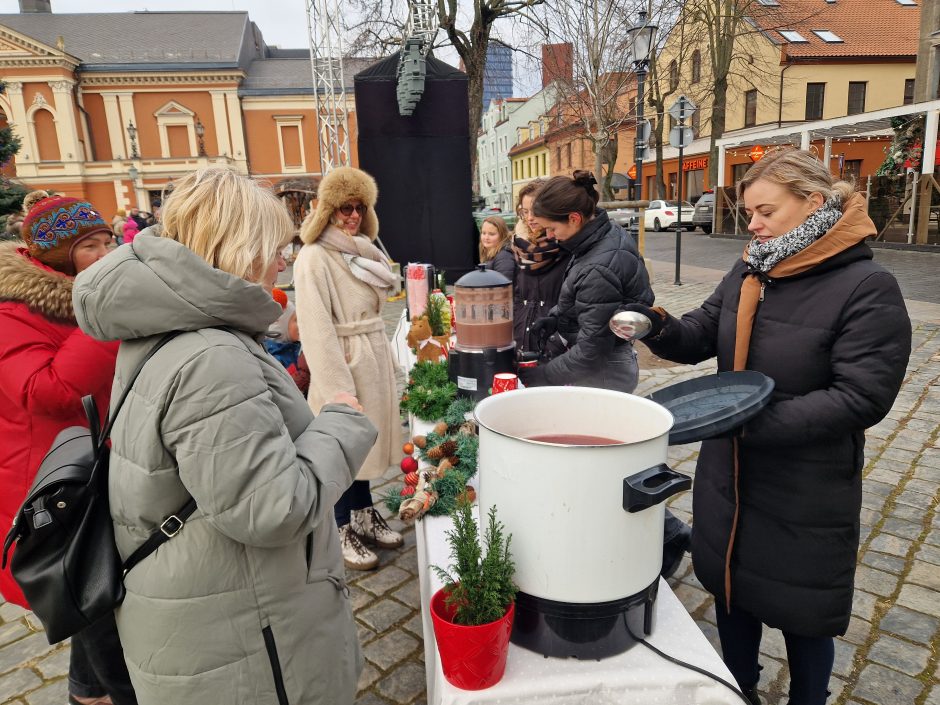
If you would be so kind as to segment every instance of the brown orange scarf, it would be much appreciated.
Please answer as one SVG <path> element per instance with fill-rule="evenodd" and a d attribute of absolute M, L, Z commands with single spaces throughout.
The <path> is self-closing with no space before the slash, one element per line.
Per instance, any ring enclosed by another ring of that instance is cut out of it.
<path fill-rule="evenodd" d="M 801 251 L 781 261 L 765 275 L 772 279 L 779 279 L 793 276 L 807 271 L 875 234 L 877 230 L 867 213 L 865 197 L 855 193 L 844 205 L 842 218 L 824 235 Z M 737 315 L 733 370 L 738 371 L 746 369 L 750 340 L 761 294 L 764 285 L 756 273 L 750 273 L 744 279 L 741 287 Z M 738 436 L 733 436 L 735 511 L 725 559 L 725 584 L 726 608 L 730 613 L 731 589 L 731 559 L 740 509 L 739 490 L 739 467 Z M 743 259 L 747 262 L 750 243 L 743 252 Z"/>

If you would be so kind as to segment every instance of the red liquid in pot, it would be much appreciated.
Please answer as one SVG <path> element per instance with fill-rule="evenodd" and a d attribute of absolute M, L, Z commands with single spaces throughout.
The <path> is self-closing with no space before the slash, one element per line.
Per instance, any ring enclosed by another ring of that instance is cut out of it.
<path fill-rule="evenodd" d="M 528 437 L 528 440 L 557 444 L 570 445 L 613 445 L 622 444 L 624 441 L 604 437 L 588 435 L 572 434 L 547 434 Z"/>

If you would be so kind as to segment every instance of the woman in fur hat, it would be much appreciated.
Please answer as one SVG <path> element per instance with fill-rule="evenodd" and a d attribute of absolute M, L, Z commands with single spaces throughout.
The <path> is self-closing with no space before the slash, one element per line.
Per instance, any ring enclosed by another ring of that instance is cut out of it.
<path fill-rule="evenodd" d="M 72 198 L 50 197 L 43 191 L 27 194 L 20 242 L 0 243 L 0 386 L 0 525 L 5 534 L 26 495 L 43 458 L 58 433 L 69 426 L 87 425 L 81 401 L 82 396 L 92 394 L 103 417 L 107 412 L 118 344 L 95 341 L 77 328 L 72 301 L 73 277 L 103 257 L 112 247 L 111 227 L 89 203 Z M 103 620 L 72 638 L 69 675 L 69 702 L 88 704 L 106 702 L 123 705 L 136 703 L 113 618 Z M 0 591 L 5 599 L 28 609 L 26 600 L 8 569 L 0 571 Z"/>
<path fill-rule="evenodd" d="M 378 222 L 374 209 L 378 193 L 373 177 L 352 167 L 339 167 L 327 174 L 320 184 L 316 209 L 305 221 L 300 232 L 303 245 L 295 264 L 296 304 L 302 348 L 311 353 L 308 401 L 314 413 L 340 391 L 355 395 L 380 434 L 353 484 L 336 505 L 335 513 L 347 569 L 369 570 L 378 566 L 378 556 L 362 542 L 382 548 L 395 548 L 403 544 L 402 536 L 390 528 L 374 507 L 368 480 L 380 478 L 400 454 L 401 433 L 393 357 L 380 311 L 395 280 L 387 259 L 373 243 L 378 233 Z"/>

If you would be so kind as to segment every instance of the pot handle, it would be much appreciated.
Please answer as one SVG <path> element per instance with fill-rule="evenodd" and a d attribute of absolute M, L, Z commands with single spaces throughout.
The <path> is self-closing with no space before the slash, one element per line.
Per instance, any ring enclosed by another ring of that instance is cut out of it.
<path fill-rule="evenodd" d="M 670 496 L 689 489 L 693 483 L 691 477 L 674 471 L 665 464 L 659 464 L 623 479 L 623 509 L 630 513 L 638 512 L 665 501 Z"/>

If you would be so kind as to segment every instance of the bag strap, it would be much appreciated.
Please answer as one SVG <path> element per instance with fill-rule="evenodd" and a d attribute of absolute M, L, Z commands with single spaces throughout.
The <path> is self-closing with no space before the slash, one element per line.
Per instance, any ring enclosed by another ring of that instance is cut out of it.
<path fill-rule="evenodd" d="M 132 373 L 124 390 L 121 396 L 113 408 L 110 418 L 98 437 L 98 443 L 96 449 L 99 453 L 109 438 L 117 417 L 134 384 L 147 362 L 164 346 L 174 338 L 181 334 L 182 331 L 170 331 L 164 335 L 139 363 Z"/>
<path fill-rule="evenodd" d="M 123 576 L 127 575 L 136 565 L 155 551 L 160 546 L 178 534 L 187 520 L 193 513 L 197 507 L 196 500 L 192 498 L 177 512 L 167 517 L 145 542 L 133 552 L 123 564 Z"/>
<path fill-rule="evenodd" d="M 122 577 L 153 552 L 161 545 L 178 534 L 187 520 L 197 508 L 196 500 L 191 497 L 177 513 L 169 515 L 143 544 L 129 556 L 122 566 Z M 105 446 L 115 423 L 118 415 L 132 388 L 147 362 L 163 347 L 183 331 L 170 331 L 163 336 L 139 363 L 132 373 L 121 396 L 115 405 L 107 424 L 98 437 L 97 454 L 101 452 Z M 91 399 L 91 408 L 94 409 L 94 399 L 87 396 L 83 401 Z M 92 428 L 93 433 L 99 428 L 96 420 Z M 90 406 L 85 403 L 86 414 Z M 96 464 L 96 468 L 101 464 Z"/>

